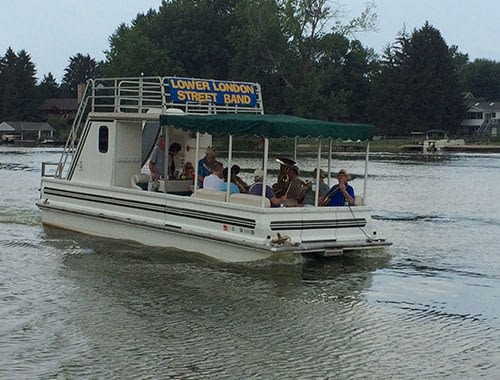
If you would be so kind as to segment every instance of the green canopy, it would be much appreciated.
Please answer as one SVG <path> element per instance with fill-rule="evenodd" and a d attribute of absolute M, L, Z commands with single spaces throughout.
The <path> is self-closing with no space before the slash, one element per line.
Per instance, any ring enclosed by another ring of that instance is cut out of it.
<path fill-rule="evenodd" d="M 160 115 L 160 125 L 170 125 L 185 131 L 208 133 L 214 135 L 253 136 L 260 136 L 268 138 L 292 137 L 318 137 L 349 140 L 371 140 L 373 136 L 373 126 L 368 124 L 357 124 L 339 123 L 308 119 L 286 115 L 238 114 L 196 115 Z"/>

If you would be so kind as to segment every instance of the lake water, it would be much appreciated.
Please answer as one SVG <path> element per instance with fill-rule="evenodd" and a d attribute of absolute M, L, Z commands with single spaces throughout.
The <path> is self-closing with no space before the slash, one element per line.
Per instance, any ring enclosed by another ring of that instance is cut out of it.
<path fill-rule="evenodd" d="M 372 154 L 367 199 L 373 208 L 378 230 L 395 243 L 380 258 L 352 257 L 290 263 L 223 264 L 179 251 L 147 247 L 134 243 L 91 237 L 41 226 L 39 212 L 34 204 L 38 197 L 41 161 L 58 161 L 59 150 L 0 148 L 0 379 L 73 379 L 92 378 L 121 379 L 203 378 L 232 379 L 388 379 L 497 379 L 500 374 L 500 154 L 478 155 L 466 154 L 425 157 L 418 155 Z M 360 156 L 336 156 L 333 168 L 343 167 L 362 176 L 364 163 Z M 362 191 L 362 179 L 352 181 L 357 193 Z M 299 160 L 301 167 L 310 168 L 314 161 Z"/>

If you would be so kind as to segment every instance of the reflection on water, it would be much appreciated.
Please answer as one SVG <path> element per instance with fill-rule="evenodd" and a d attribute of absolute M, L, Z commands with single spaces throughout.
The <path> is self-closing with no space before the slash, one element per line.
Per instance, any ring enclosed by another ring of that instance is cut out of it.
<path fill-rule="evenodd" d="M 41 226 L 35 203 L 38 195 L 40 161 L 57 161 L 58 153 L 27 150 L 15 153 L 0 152 L 0 180 L 3 186 L 0 207 L 0 378 L 194 378 L 337 378 L 341 379 L 390 378 L 404 379 L 427 378 L 496 378 L 500 361 L 500 268 L 498 232 L 500 205 L 490 197 L 499 185 L 500 156 L 451 155 L 430 161 L 399 155 L 373 155 L 367 199 L 375 208 L 377 228 L 395 243 L 383 257 L 351 257 L 308 260 L 281 260 L 243 264 L 221 264 L 199 255 L 79 234 Z M 352 173 L 364 173 L 362 156 L 337 155 L 332 168 L 346 167 Z M 250 175 L 258 161 L 249 158 L 241 164 Z M 304 179 L 315 161 L 302 160 Z M 352 181 L 356 191 L 362 190 L 362 180 Z"/>
<path fill-rule="evenodd" d="M 311 376 L 311 365 L 316 374 L 332 375 L 335 367 L 320 369 L 320 364 L 328 361 L 333 348 L 325 344 L 329 340 L 346 339 L 345 328 L 354 320 L 353 307 L 362 307 L 361 293 L 370 286 L 372 272 L 387 265 L 389 261 L 340 259 L 305 262 L 301 264 L 251 263 L 240 265 L 219 263 L 186 255 L 180 251 L 170 251 L 168 255 L 161 249 L 114 241 L 112 252 L 108 240 L 76 236 L 65 241 L 56 238 L 48 231 L 49 243 L 65 253 L 60 262 L 62 273 L 72 289 L 68 311 L 79 327 L 74 332 L 79 342 L 84 337 L 87 345 L 94 347 L 88 355 L 98 358 L 94 364 L 104 377 L 109 374 L 105 364 L 108 360 L 124 364 L 124 353 L 110 348 L 126 346 L 141 358 L 141 363 L 129 363 L 127 373 L 139 374 L 147 368 L 153 371 L 148 373 L 190 377 L 211 376 L 222 373 L 231 378 L 252 376 L 256 369 L 265 366 L 258 372 L 265 377 L 285 377 L 294 372 L 299 376 Z M 323 346 L 325 351 L 318 354 L 318 345 Z M 290 362 L 290 355 L 302 363 Z M 340 337 L 337 329 L 344 330 Z"/>

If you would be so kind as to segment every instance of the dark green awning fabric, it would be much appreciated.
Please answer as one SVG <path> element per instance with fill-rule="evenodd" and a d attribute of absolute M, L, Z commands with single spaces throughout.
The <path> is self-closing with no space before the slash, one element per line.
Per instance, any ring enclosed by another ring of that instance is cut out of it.
<path fill-rule="evenodd" d="M 368 124 L 359 124 L 339 123 L 308 119 L 285 115 L 236 114 L 220 114 L 216 115 L 160 115 L 160 125 L 170 125 L 185 131 L 208 133 L 214 135 L 253 136 L 260 136 L 269 138 L 292 137 L 318 137 L 348 140 L 371 140 L 373 136 L 373 126 Z"/>

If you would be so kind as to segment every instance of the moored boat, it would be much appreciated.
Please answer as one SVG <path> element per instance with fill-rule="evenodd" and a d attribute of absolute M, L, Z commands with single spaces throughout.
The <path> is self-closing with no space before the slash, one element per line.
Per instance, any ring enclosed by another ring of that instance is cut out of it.
<path fill-rule="evenodd" d="M 165 178 L 158 182 L 159 192 L 145 191 L 148 175 L 144 168 L 159 135 L 165 136 L 167 143 L 176 142 L 183 148 L 173 161 L 179 167 L 186 162 L 197 163 L 207 147 L 212 146 L 212 136 L 228 136 L 227 167 L 232 165 L 232 140 L 234 136 L 258 136 L 264 139 L 262 155 L 264 183 L 268 181 L 269 139 L 285 137 L 313 137 L 318 139 L 317 168 L 321 167 L 322 141 L 328 140 L 331 158 L 332 141 L 338 139 L 369 141 L 372 137 L 372 125 L 335 123 L 305 119 L 283 115 L 265 115 L 259 83 L 253 83 L 170 77 L 99 79 L 89 81 L 72 130 L 60 160 L 50 173 L 51 164 L 45 163 L 42 169 L 41 191 L 38 203 L 44 224 L 105 237 L 134 240 L 147 245 L 174 247 L 190 252 L 198 252 L 217 259 L 231 262 L 260 260 L 282 253 L 289 254 L 333 256 L 360 250 L 377 250 L 391 244 L 379 236 L 372 225 L 371 210 L 366 204 L 367 163 L 365 169 L 364 195 L 357 197 L 355 205 L 338 207 L 320 207 L 317 195 L 314 207 L 272 207 L 266 195 L 233 194 L 202 189 L 195 186 L 199 173 L 195 170 L 194 179 Z M 165 169 L 173 162 L 165 152 Z"/>
<path fill-rule="evenodd" d="M 445 131 L 437 129 L 426 130 L 425 138 L 423 142 L 423 153 L 432 153 L 439 152 L 448 148 L 464 146 L 466 142 L 462 139 L 449 139 Z"/>

